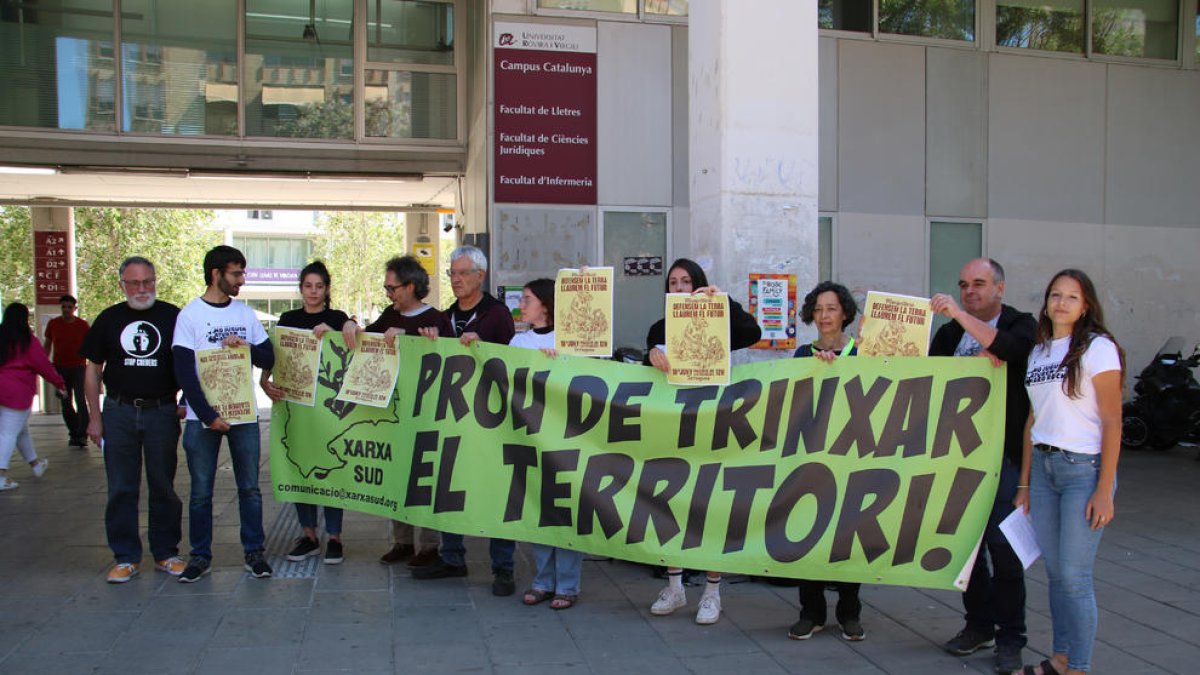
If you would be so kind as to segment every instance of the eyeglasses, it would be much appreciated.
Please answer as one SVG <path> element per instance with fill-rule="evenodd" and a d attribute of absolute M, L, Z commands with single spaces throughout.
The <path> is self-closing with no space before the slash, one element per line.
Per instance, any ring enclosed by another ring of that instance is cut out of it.
<path fill-rule="evenodd" d="M 122 279 L 121 283 L 130 288 L 154 288 L 156 283 L 156 278 L 148 278 L 150 279 L 138 280 L 126 280 Z"/>
<path fill-rule="evenodd" d="M 473 269 L 464 271 L 455 270 L 451 269 L 447 269 L 446 272 L 447 276 L 452 279 L 457 278 L 462 278 L 467 276 L 473 274 L 480 272 L 481 271 L 477 269 Z"/>
<path fill-rule="evenodd" d="M 386 284 L 382 286 L 386 293 L 390 294 L 403 287 L 403 285 L 388 285 Z"/>

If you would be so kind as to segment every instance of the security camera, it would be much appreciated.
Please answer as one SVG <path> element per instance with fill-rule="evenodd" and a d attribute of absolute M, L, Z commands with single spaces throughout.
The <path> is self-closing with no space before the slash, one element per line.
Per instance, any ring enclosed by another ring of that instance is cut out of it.
<path fill-rule="evenodd" d="M 443 232 L 448 233 L 453 230 L 455 226 L 453 222 L 447 221 L 442 228 Z"/>

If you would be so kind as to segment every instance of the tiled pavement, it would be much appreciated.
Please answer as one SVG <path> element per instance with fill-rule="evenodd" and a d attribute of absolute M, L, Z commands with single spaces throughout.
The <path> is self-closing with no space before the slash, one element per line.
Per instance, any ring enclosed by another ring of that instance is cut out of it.
<path fill-rule="evenodd" d="M 704 628 L 692 622 L 699 589 L 689 589 L 691 608 L 669 617 L 650 617 L 648 607 L 661 584 L 640 567 L 618 562 L 588 561 L 584 570 L 584 596 L 574 609 L 558 612 L 491 595 L 485 545 L 468 542 L 472 574 L 466 579 L 417 582 L 404 569 L 381 566 L 376 559 L 387 548 L 388 525 L 379 519 L 348 512 L 344 531 L 348 554 L 343 566 L 296 565 L 280 560 L 288 538 L 297 533 L 291 508 L 270 498 L 265 458 L 262 473 L 265 513 L 277 578 L 256 581 L 242 572 L 235 490 L 229 465 L 220 467 L 217 483 L 215 573 L 193 585 L 182 585 L 149 568 L 131 583 L 116 587 L 103 582 L 110 560 L 102 525 L 105 485 L 100 453 L 68 449 L 57 417 L 35 416 L 32 423 L 38 449 L 52 461 L 44 480 L 34 480 L 18 456 L 11 471 L 22 487 L 0 495 L 0 673 L 393 673 L 755 673 L 991 673 L 990 652 L 959 659 L 941 652 L 938 645 L 961 626 L 958 594 L 891 587 L 864 586 L 866 641 L 850 645 L 828 630 L 803 643 L 786 639 L 786 629 L 797 617 L 796 591 L 757 583 L 726 584 L 722 593 L 726 611 L 718 624 Z M 1117 522 L 1105 535 L 1097 567 L 1100 632 L 1094 660 L 1094 673 L 1200 673 L 1200 465 L 1193 447 L 1163 453 L 1127 452 L 1121 466 Z M 1029 574 L 1029 664 L 1040 660 L 1050 646 L 1044 574 L 1039 563 Z M 521 546 L 517 572 L 518 590 L 529 581 L 531 556 Z M 181 452 L 178 488 L 186 505 L 187 475 Z"/>

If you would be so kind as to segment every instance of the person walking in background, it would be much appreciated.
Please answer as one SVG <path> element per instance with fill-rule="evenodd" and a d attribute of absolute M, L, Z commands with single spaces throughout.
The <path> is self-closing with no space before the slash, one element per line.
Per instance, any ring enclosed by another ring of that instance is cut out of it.
<path fill-rule="evenodd" d="M 1076 675 L 1089 672 L 1098 616 L 1093 585 L 1093 566 L 1104 529 L 1115 517 L 1114 499 L 1121 442 L 1124 354 L 1105 324 L 1102 307 L 1091 279 L 1079 269 L 1065 269 L 1054 276 L 1047 287 L 1037 325 L 1037 344 L 1029 358 L 1024 381 L 1031 405 L 1024 433 L 1020 481 L 1013 504 L 1029 513 L 1047 571 L 1054 654 L 1036 667 L 1024 666 L 1024 675 Z"/>
<path fill-rule="evenodd" d="M 13 451 L 18 450 L 30 466 L 34 477 L 42 477 L 48 466 L 48 460 L 37 456 L 28 428 L 28 421 L 36 388 L 36 377 L 39 375 L 54 386 L 62 396 L 65 391 L 65 381 L 49 361 L 41 344 L 35 340 L 29 326 L 29 309 L 24 304 L 13 302 L 5 308 L 0 326 L 0 491 L 14 490 L 19 484 L 8 476 L 8 467 Z"/>
<path fill-rule="evenodd" d="M 310 330 L 319 340 L 325 333 L 335 330 L 344 331 L 348 336 L 348 346 L 352 346 L 357 327 L 344 312 L 330 308 L 331 277 L 327 268 L 321 261 L 314 261 L 303 268 L 299 275 L 299 287 L 302 299 L 302 307 L 284 312 L 276 324 L 280 327 Z M 296 502 L 295 508 L 303 533 L 287 556 L 288 561 L 298 562 L 322 552 L 316 530 L 318 519 L 318 505 Z M 344 559 L 344 549 L 341 540 L 343 509 L 328 506 L 324 508 L 326 532 L 328 537 L 324 559 L 324 564 L 340 564 Z M 283 401 L 284 392 L 271 381 L 272 368 L 268 367 L 261 370 L 260 386 L 274 402 Z"/>
<path fill-rule="evenodd" d="M 806 295 L 801 310 L 803 324 L 817 326 L 818 338 L 811 343 L 800 345 L 794 354 L 796 358 L 815 357 L 824 362 L 831 363 L 839 357 L 857 355 L 855 339 L 844 332 L 854 320 L 858 311 L 857 304 L 848 289 L 840 284 L 824 280 Z M 861 622 L 862 603 L 859 598 L 860 583 L 823 581 L 802 579 L 798 587 L 800 606 L 799 620 L 789 629 L 788 638 L 796 640 L 806 640 L 825 625 L 827 618 L 827 608 L 824 591 L 830 585 L 837 589 L 838 597 L 835 613 L 843 638 L 849 641 L 862 641 L 866 634 Z"/>
<path fill-rule="evenodd" d="M 177 468 L 181 410 L 176 401 L 178 391 L 171 348 L 179 308 L 156 298 L 156 272 L 153 263 L 144 257 L 131 257 L 122 262 L 118 271 L 119 284 L 127 300 L 102 310 L 80 348 L 88 363 L 85 379 L 86 400 L 91 410 L 87 436 L 103 449 L 107 490 L 105 525 L 108 544 L 115 559 L 106 579 L 110 583 L 127 583 L 139 573 L 143 551 L 139 528 L 139 498 L 143 465 L 145 470 L 148 498 L 148 542 L 157 569 L 177 578 L 187 566 L 178 554 L 181 531 L 182 504 L 174 486 Z M 107 392 L 102 408 L 100 400 L 101 382 Z"/>
<path fill-rule="evenodd" d="M 44 345 L 46 353 L 50 355 L 53 364 L 66 383 L 66 396 L 62 397 L 61 412 L 69 437 L 68 444 L 73 447 L 85 448 L 89 414 L 87 409 L 84 384 L 86 363 L 79 351 L 89 330 L 88 322 L 76 316 L 77 302 L 72 295 L 63 295 L 60 299 L 61 316 L 51 319 L 46 326 Z"/>
<path fill-rule="evenodd" d="M 694 261 L 681 257 L 673 263 L 668 273 L 666 288 L 666 293 L 717 293 L 720 289 L 709 285 L 703 269 Z M 747 313 L 736 301 L 729 299 L 730 349 L 735 350 L 750 346 L 761 338 L 761 329 L 754 318 Z M 668 615 L 688 604 L 683 584 L 683 569 L 679 567 L 667 567 L 668 586 L 661 590 L 650 611 L 655 615 Z M 721 609 L 720 591 L 721 572 L 708 571 L 706 586 L 701 598 L 695 620 L 699 624 L 712 624 L 719 620 Z M 666 345 L 665 319 L 660 319 L 650 327 L 647 337 L 647 353 L 645 363 L 668 373 L 670 368 Z"/>

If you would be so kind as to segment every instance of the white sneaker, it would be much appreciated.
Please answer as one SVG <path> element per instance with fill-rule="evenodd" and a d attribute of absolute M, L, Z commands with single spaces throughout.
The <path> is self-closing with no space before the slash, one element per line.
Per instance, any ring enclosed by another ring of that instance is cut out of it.
<path fill-rule="evenodd" d="M 12 490 L 18 488 L 20 484 L 16 481 L 6 476 L 0 478 L 0 491 Z"/>
<path fill-rule="evenodd" d="M 34 462 L 31 468 L 33 475 L 37 478 L 41 478 L 45 473 L 48 466 L 48 459 L 44 458 L 40 458 Z"/>
<path fill-rule="evenodd" d="M 703 596 L 699 604 L 698 611 L 696 615 L 695 622 L 702 625 L 715 624 L 720 617 L 721 607 L 720 595 L 712 594 Z"/>
<path fill-rule="evenodd" d="M 653 615 L 662 616 L 672 614 L 675 610 L 686 606 L 687 602 L 685 590 L 681 587 L 677 588 L 669 585 L 662 590 L 650 610 Z"/>

